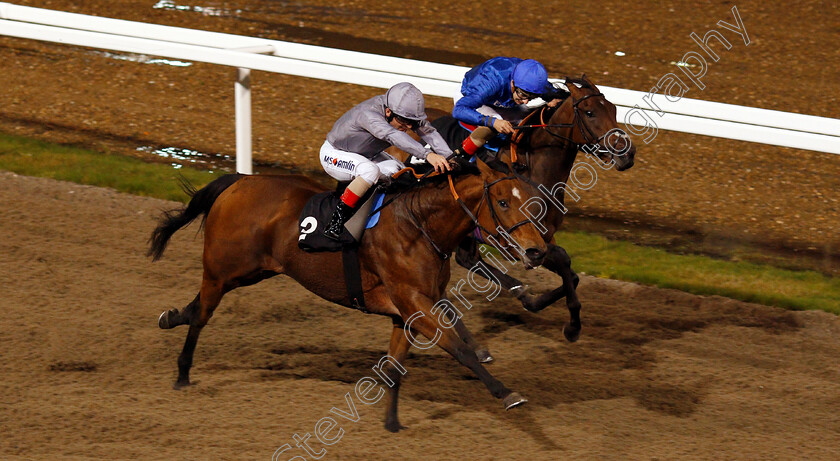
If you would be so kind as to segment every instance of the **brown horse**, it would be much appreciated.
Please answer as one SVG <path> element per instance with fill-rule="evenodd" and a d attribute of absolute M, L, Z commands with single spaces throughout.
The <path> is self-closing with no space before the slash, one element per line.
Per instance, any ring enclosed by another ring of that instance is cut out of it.
<path fill-rule="evenodd" d="M 392 317 L 393 326 L 388 354 L 402 364 L 417 332 L 432 340 L 476 374 L 493 396 L 503 400 L 506 409 L 526 401 L 493 377 L 477 359 L 474 339 L 461 321 L 446 316 L 454 312 L 434 305 L 443 298 L 450 278 L 450 263 L 447 257 L 476 225 L 493 230 L 502 225 L 525 251 L 520 257 L 529 268 L 539 265 L 544 257 L 546 246 L 540 234 L 519 209 L 525 198 L 521 183 L 512 176 L 504 176 L 481 162 L 473 174 L 439 177 L 438 181 L 407 191 L 382 210 L 379 224 L 365 233 L 359 248 L 364 297 L 369 312 Z M 300 176 L 257 176 L 227 175 L 197 191 L 184 209 L 166 213 L 152 235 L 149 256 L 160 258 L 172 233 L 204 214 L 203 278 L 199 295 L 182 311 L 175 309 L 160 314 L 159 327 L 166 329 L 189 323 L 189 331 L 178 361 L 179 372 L 175 388 L 189 385 L 189 373 L 198 337 L 224 294 L 238 287 L 250 285 L 279 274 L 289 275 L 310 291 L 327 300 L 348 306 L 350 302 L 343 280 L 341 253 L 307 253 L 298 248 L 298 216 L 306 200 L 325 189 L 310 179 Z M 386 372 L 396 384 L 388 389 L 385 427 L 392 432 L 401 429 L 397 416 L 397 398 L 401 374 L 392 367 Z"/>
<path fill-rule="evenodd" d="M 524 308 L 532 312 L 538 312 L 565 296 L 571 320 L 563 328 L 564 336 L 572 343 L 579 338 L 581 327 L 580 313 L 581 305 L 576 290 L 579 278 L 571 267 L 571 259 L 566 251 L 554 242 L 554 234 L 559 229 L 567 210 L 563 201 L 567 192 L 575 198 L 574 184 L 568 184 L 570 175 L 579 151 L 583 150 L 588 155 L 603 163 L 605 169 L 615 167 L 619 172 L 633 167 L 635 149 L 624 131 L 617 126 L 615 105 L 608 101 L 595 85 L 584 75 L 581 79 L 565 78 L 570 95 L 556 108 L 541 107 L 532 112 L 513 136 L 511 145 L 500 149 L 498 158 L 512 167 L 522 179 L 536 187 L 541 186 L 543 202 L 547 205 L 542 216 L 531 216 L 532 220 L 541 222 L 545 242 L 549 244 L 543 266 L 562 277 L 563 285 L 539 296 L 532 295 L 522 282 L 497 269 L 491 264 L 485 265 L 499 283 L 521 301 Z M 472 267 L 482 260 L 476 239 L 469 235 L 460 243 L 455 260 L 464 267 Z M 430 121 L 450 114 L 436 109 L 429 109 Z M 492 357 L 487 353 L 479 358 L 484 362 L 492 361 Z M 480 353 L 485 353 L 486 349 L 480 348 Z"/>

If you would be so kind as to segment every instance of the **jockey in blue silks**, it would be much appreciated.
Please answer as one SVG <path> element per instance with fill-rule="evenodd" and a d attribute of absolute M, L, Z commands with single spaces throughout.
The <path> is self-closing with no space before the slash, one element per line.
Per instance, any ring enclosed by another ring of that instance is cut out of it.
<path fill-rule="evenodd" d="M 546 95 L 543 99 L 551 106 L 557 105 L 561 100 L 552 96 L 554 88 L 548 81 L 547 71 L 541 63 L 532 59 L 525 60 L 511 57 L 495 57 L 473 68 L 466 73 L 461 86 L 461 96 L 456 98 L 452 114 L 455 119 L 476 127 L 471 134 L 454 153 L 472 155 L 497 133 L 511 134 L 515 131 L 511 122 L 519 123 L 531 108 L 527 104 L 531 101 Z"/>

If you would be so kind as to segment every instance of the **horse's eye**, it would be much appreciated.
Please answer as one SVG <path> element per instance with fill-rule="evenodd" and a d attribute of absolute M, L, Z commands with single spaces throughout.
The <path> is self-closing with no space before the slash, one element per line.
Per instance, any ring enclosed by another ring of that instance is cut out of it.
<path fill-rule="evenodd" d="M 594 113 L 591 111 L 585 111 L 586 116 L 590 117 L 594 117 Z"/>
<path fill-rule="evenodd" d="M 498 205 L 503 208 L 509 208 L 509 205 L 507 201 L 505 200 L 498 200 Z"/>

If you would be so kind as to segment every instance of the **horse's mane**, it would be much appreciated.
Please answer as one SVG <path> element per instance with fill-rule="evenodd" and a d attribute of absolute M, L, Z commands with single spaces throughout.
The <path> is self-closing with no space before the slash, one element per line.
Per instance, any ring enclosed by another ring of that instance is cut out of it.
<path fill-rule="evenodd" d="M 388 205 L 391 201 L 404 201 L 408 206 L 407 208 L 401 207 L 395 208 L 396 215 L 402 219 L 409 220 L 413 220 L 406 213 L 405 209 L 411 209 L 417 211 L 425 206 L 423 191 L 434 189 L 449 189 L 448 177 L 451 177 L 456 180 L 460 178 L 481 176 L 481 172 L 475 163 L 468 164 L 461 164 L 460 168 L 454 170 L 447 174 L 438 174 L 430 176 L 420 181 L 412 179 L 410 184 L 405 184 L 395 183 L 389 186 L 386 192 L 385 204 L 382 208 Z M 489 165 L 495 169 L 496 165 Z"/>

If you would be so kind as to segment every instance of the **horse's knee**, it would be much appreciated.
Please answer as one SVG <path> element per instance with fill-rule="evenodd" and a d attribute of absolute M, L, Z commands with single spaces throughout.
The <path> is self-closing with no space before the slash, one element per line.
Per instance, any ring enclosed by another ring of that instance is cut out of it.
<path fill-rule="evenodd" d="M 557 261 L 561 264 L 570 268 L 571 264 L 571 259 L 566 250 L 559 246 L 553 246 L 551 249 Z"/>
<path fill-rule="evenodd" d="M 479 260 L 476 253 L 474 245 L 466 245 L 462 243 L 456 250 L 455 257 L 457 263 L 461 266 L 468 269 L 473 267 Z"/>
<path fill-rule="evenodd" d="M 479 358 L 477 353 L 475 349 L 463 341 L 458 341 L 453 347 L 453 354 L 456 359 L 461 363 L 469 366 L 474 362 L 479 364 Z M 489 355 L 489 352 L 486 354 Z"/>

